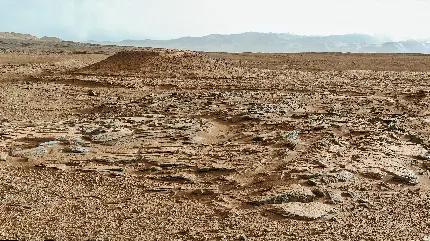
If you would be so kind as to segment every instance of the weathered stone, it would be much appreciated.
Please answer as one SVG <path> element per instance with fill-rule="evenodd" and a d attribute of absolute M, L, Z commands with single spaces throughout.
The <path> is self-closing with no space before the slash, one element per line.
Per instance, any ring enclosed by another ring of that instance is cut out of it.
<path fill-rule="evenodd" d="M 322 203 L 317 202 L 305 203 L 295 202 L 290 203 L 286 203 L 282 204 L 274 205 L 269 210 L 284 217 L 289 218 L 304 220 L 315 220 L 323 217 L 333 212 L 334 208 L 330 205 Z"/>

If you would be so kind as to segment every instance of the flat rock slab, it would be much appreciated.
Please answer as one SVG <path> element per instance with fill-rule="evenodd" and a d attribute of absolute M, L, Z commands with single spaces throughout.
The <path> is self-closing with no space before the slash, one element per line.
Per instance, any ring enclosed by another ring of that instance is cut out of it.
<path fill-rule="evenodd" d="M 322 203 L 317 202 L 305 203 L 295 202 L 287 203 L 274 205 L 268 210 L 284 217 L 302 220 L 315 220 L 323 217 L 333 212 L 334 208 L 330 205 Z"/>
<path fill-rule="evenodd" d="M 304 187 L 300 185 L 292 185 L 289 190 L 282 191 L 284 192 L 282 193 L 267 197 L 257 201 L 252 202 L 252 204 L 257 205 L 276 204 L 280 204 L 290 202 L 312 202 L 316 197 L 310 189 L 306 187 Z"/>

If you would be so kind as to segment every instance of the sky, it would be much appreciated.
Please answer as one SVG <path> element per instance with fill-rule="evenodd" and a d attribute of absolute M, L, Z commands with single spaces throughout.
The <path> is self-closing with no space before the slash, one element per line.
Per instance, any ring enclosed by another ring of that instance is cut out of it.
<path fill-rule="evenodd" d="M 325 35 L 358 33 L 389 37 L 394 40 L 419 39 L 430 39 L 430 0 L 0 0 L 0 32 L 15 32 L 28 33 L 38 36 L 56 36 L 66 40 L 74 40 L 78 41 L 91 40 L 117 41 L 127 39 L 168 39 L 186 36 L 202 36 L 210 34 L 229 34 L 247 32 L 265 32 L 288 33 L 307 35 Z"/>

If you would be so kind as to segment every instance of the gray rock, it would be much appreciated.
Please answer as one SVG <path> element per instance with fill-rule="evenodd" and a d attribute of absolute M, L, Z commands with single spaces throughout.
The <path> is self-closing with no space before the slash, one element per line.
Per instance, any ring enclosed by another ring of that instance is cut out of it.
<path fill-rule="evenodd" d="M 42 157 L 49 152 L 43 147 L 38 147 L 36 148 L 35 148 L 27 150 L 16 150 L 12 152 L 12 156 L 19 157 L 29 158 L 36 157 Z"/>
<path fill-rule="evenodd" d="M 50 141 L 46 142 L 39 144 L 39 147 L 54 147 L 59 145 L 60 143 L 60 141 Z"/>
<path fill-rule="evenodd" d="M 286 203 L 282 204 L 274 205 L 269 210 L 284 217 L 302 220 L 315 220 L 323 217 L 333 212 L 334 208 L 330 205 L 322 203 L 316 202 L 306 203 L 294 202 L 292 203 Z"/>
<path fill-rule="evenodd" d="M 88 149 L 81 147 L 72 147 L 71 149 L 70 147 L 70 152 L 73 153 L 88 153 L 89 151 Z"/>
<path fill-rule="evenodd" d="M 289 189 L 291 190 L 286 190 L 285 193 L 265 198 L 261 200 L 250 202 L 255 205 L 277 204 L 285 203 L 290 202 L 311 202 L 316 199 L 316 197 L 314 193 L 308 188 L 304 187 L 300 185 L 294 185 Z"/>

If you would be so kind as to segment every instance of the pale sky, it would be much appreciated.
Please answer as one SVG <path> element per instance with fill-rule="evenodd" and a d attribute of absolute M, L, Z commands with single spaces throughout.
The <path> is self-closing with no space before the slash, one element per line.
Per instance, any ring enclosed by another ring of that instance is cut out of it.
<path fill-rule="evenodd" d="M 186 36 L 201 36 L 214 33 L 225 34 L 248 32 L 265 32 L 290 33 L 308 35 L 325 35 L 355 33 L 388 36 L 396 40 L 430 38 L 430 0 L 0 0 L 0 32 L 5 31 L 25 32 L 39 36 L 56 36 L 69 40 L 107 40 L 140 39 L 147 37 L 157 39 L 165 39 Z"/>

